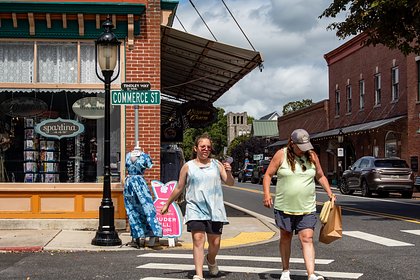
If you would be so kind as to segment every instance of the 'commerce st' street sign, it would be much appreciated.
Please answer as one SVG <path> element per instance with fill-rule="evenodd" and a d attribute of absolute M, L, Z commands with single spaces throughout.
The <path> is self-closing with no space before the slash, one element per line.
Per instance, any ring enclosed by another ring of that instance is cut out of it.
<path fill-rule="evenodd" d="M 111 92 L 111 104 L 114 105 L 160 105 L 161 99 L 159 90 L 131 90 L 127 91 L 123 90 L 115 90 Z"/>

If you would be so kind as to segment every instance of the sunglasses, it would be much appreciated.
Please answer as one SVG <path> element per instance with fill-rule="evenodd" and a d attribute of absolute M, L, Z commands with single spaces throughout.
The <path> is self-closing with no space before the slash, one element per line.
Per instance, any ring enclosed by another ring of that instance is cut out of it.
<path fill-rule="evenodd" d="M 201 150 L 207 150 L 211 151 L 212 149 L 212 147 L 210 146 L 206 146 L 205 145 L 197 147 Z"/>
<path fill-rule="evenodd" d="M 306 162 L 304 160 L 299 158 L 300 164 L 301 162 L 301 167 L 303 171 L 304 172 L 305 172 L 307 168 L 306 167 L 304 163 Z"/>

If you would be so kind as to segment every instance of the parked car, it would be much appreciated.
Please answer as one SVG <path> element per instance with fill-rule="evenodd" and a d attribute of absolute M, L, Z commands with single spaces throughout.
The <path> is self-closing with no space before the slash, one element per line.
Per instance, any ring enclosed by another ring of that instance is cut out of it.
<path fill-rule="evenodd" d="M 370 156 L 364 156 L 356 161 L 348 170 L 344 171 L 339 187 L 341 193 L 350 195 L 354 193 L 354 191 L 360 190 L 363 196 L 369 196 L 374 192 L 382 196 L 386 196 L 391 192 L 399 192 L 405 198 L 411 198 L 413 194 L 414 182 L 414 176 L 406 161 L 399 158 L 377 158 Z"/>
<path fill-rule="evenodd" d="M 262 184 L 263 178 L 266 171 L 270 163 L 270 160 L 261 160 L 257 163 L 259 164 L 255 166 L 252 172 L 251 181 L 251 183 L 256 184 Z M 276 184 L 277 180 L 277 175 L 274 175 L 272 178 L 272 184 Z"/>
<path fill-rule="evenodd" d="M 245 166 L 239 171 L 238 176 L 238 182 L 246 182 L 246 181 L 251 179 L 252 173 L 253 170 L 256 165 L 257 164 L 247 163 L 249 164 L 245 164 Z"/>

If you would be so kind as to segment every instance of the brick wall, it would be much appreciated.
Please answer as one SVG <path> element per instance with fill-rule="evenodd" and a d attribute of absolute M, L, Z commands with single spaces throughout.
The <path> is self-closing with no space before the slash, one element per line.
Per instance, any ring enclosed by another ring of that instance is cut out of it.
<path fill-rule="evenodd" d="M 314 104 L 310 106 L 288 114 L 282 116 L 277 119 L 278 120 L 279 140 L 288 139 L 292 131 L 298 128 L 302 128 L 308 131 L 309 134 L 324 131 L 329 129 L 328 124 L 328 100 L 324 100 Z"/>
<path fill-rule="evenodd" d="M 399 50 L 391 50 L 381 45 L 365 47 L 360 44 L 366 37 L 362 34 L 347 42 L 338 48 L 325 55 L 329 68 L 329 72 L 330 128 L 336 128 L 399 116 L 407 115 L 407 119 L 402 120 L 390 125 L 362 133 L 351 134 L 346 136 L 353 144 L 356 158 L 365 155 L 373 155 L 373 146 L 379 146 L 378 156 L 385 156 L 384 146 L 387 133 L 394 131 L 397 135 L 397 143 L 399 156 L 410 163 L 410 157 L 416 156 L 420 157 L 420 135 L 416 132 L 420 126 L 420 104 L 417 97 L 418 87 L 418 72 L 415 54 L 404 56 Z M 392 100 L 392 81 L 391 70 L 395 65 L 399 69 L 399 100 Z M 381 104 L 375 106 L 374 77 L 376 73 L 381 73 Z M 365 105 L 363 110 L 359 108 L 359 82 L 362 78 L 365 82 Z M 352 112 L 346 112 L 346 87 L 349 83 L 352 87 Z M 336 115 L 335 108 L 336 99 L 335 92 L 338 88 L 340 92 L 340 112 Z"/>
<path fill-rule="evenodd" d="M 161 13 L 159 0 L 148 0 L 145 13 L 141 17 L 141 35 L 136 37 L 133 49 L 126 48 L 126 82 L 150 82 L 152 90 L 160 90 L 160 78 L 161 74 L 160 69 L 160 31 Z M 154 164 L 151 170 L 146 171 L 145 176 L 147 181 L 154 180 L 160 180 L 160 106 L 147 105 L 145 106 L 139 106 L 139 124 L 138 128 L 140 145 L 144 151 L 150 155 Z M 135 145 L 135 115 L 134 106 L 126 106 L 126 152 L 131 151 Z"/>
<path fill-rule="evenodd" d="M 379 46 L 373 47 L 367 47 L 361 48 L 350 55 L 334 63 L 329 65 L 329 86 L 330 112 L 330 128 L 350 126 L 349 125 L 367 122 L 380 119 L 390 118 L 394 116 L 405 115 L 407 108 L 407 88 L 402 85 L 407 85 L 407 60 L 401 52 L 394 50 L 390 50 L 383 46 Z M 400 97 L 397 102 L 392 101 L 391 86 L 391 70 L 395 64 L 399 68 L 399 81 L 400 85 L 399 92 Z M 380 73 L 381 77 L 381 104 L 375 106 L 374 101 L 375 97 L 374 84 L 374 77 L 376 73 Z M 364 79 L 365 85 L 365 100 L 364 109 L 360 109 L 359 102 L 359 81 Z M 347 107 L 346 86 L 351 84 L 352 92 L 352 108 L 351 112 L 347 112 Z M 335 107 L 336 99 L 335 94 L 337 88 L 340 92 L 340 113 L 336 116 Z"/>

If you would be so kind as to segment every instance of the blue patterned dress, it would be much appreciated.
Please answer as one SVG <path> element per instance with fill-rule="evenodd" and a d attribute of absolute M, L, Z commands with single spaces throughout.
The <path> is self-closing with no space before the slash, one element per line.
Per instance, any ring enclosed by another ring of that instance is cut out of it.
<path fill-rule="evenodd" d="M 128 153 L 126 157 L 126 167 L 128 171 L 128 176 L 126 177 L 124 191 L 124 198 L 125 206 L 130 226 L 132 239 L 150 237 L 162 237 L 162 227 L 156 216 L 156 210 L 154 206 L 152 197 L 147 183 L 143 177 L 144 172 L 147 168 L 151 168 L 153 164 L 149 155 L 145 153 L 141 153 L 133 163 L 131 159 L 131 153 Z"/>

